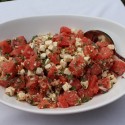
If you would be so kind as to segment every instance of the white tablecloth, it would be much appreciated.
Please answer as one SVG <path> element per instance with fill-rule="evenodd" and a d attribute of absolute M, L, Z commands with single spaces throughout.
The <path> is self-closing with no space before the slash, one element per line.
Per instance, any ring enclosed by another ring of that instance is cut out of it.
<path fill-rule="evenodd" d="M 62 15 L 70 14 L 81 15 L 94 16 L 98 16 L 103 18 L 107 18 L 118 22 L 124 25 L 125 25 L 125 8 L 123 4 L 122 4 L 120 0 L 18 0 L 16 1 L 6 2 L 0 3 L 0 23 L 14 19 L 19 18 L 30 16 L 47 15 L 64 14 Z M 72 115 L 54 116 L 41 115 L 28 113 L 11 108 L 6 106 L 2 104 L 0 104 L 0 125 L 125 125 L 125 96 L 122 97 L 122 98 L 113 103 L 98 109 L 91 111 Z"/>

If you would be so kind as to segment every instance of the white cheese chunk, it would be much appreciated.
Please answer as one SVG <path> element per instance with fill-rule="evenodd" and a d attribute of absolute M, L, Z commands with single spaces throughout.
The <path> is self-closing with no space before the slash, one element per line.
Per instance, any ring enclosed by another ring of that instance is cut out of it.
<path fill-rule="evenodd" d="M 57 70 L 61 70 L 62 68 L 62 66 L 61 65 L 57 65 L 56 68 Z"/>
<path fill-rule="evenodd" d="M 64 58 L 64 54 L 60 54 L 60 58 L 64 59 L 62 58 Z"/>
<path fill-rule="evenodd" d="M 62 55 L 66 54 L 65 53 L 65 49 L 62 49 L 61 52 Z"/>
<path fill-rule="evenodd" d="M 0 56 L 0 62 L 7 61 L 7 60 L 4 56 Z"/>
<path fill-rule="evenodd" d="M 50 61 L 50 59 L 46 59 L 45 64 L 48 64 Z"/>
<path fill-rule="evenodd" d="M 85 56 L 84 59 L 87 63 L 88 62 L 90 58 L 89 56 Z"/>
<path fill-rule="evenodd" d="M 10 86 L 11 87 L 9 87 L 5 89 L 5 93 L 10 96 L 13 96 L 15 92 L 15 88 L 14 88 Z"/>
<path fill-rule="evenodd" d="M 79 54 L 76 52 L 74 52 L 74 55 L 77 56 Z"/>
<path fill-rule="evenodd" d="M 67 68 L 65 68 L 64 73 L 64 74 L 69 75 L 71 74 L 70 70 Z"/>
<path fill-rule="evenodd" d="M 45 52 L 46 48 L 46 46 L 44 45 L 40 45 L 40 51 Z"/>
<path fill-rule="evenodd" d="M 24 62 L 21 62 L 21 65 L 24 66 Z"/>
<path fill-rule="evenodd" d="M 80 42 L 76 41 L 75 44 L 76 47 L 81 46 L 83 44 Z"/>
<path fill-rule="evenodd" d="M 82 45 L 81 40 L 80 38 L 76 38 L 75 46 L 77 47 Z"/>
<path fill-rule="evenodd" d="M 71 61 L 73 57 L 71 55 L 67 54 L 65 54 L 64 57 L 63 57 L 65 62 L 70 62 Z"/>
<path fill-rule="evenodd" d="M 32 48 L 34 48 L 35 47 L 34 43 L 31 43 L 28 45 Z"/>
<path fill-rule="evenodd" d="M 108 73 L 107 69 L 106 72 L 105 70 L 102 74 L 102 77 L 107 77 Z"/>
<path fill-rule="evenodd" d="M 48 49 L 52 51 L 53 51 L 55 47 L 51 44 L 52 45 L 49 45 Z"/>
<path fill-rule="evenodd" d="M 106 40 L 105 36 L 104 35 L 100 35 L 98 38 L 101 42 L 105 42 Z"/>
<path fill-rule="evenodd" d="M 25 70 L 23 69 L 22 68 L 19 72 L 20 75 L 24 75 L 25 74 Z"/>
<path fill-rule="evenodd" d="M 41 56 L 40 57 L 41 59 L 45 59 L 47 55 L 45 54 L 47 53 L 43 53 L 39 55 Z"/>
<path fill-rule="evenodd" d="M 34 45 L 38 47 L 38 44 L 42 42 L 42 36 L 36 36 L 33 40 Z"/>
<path fill-rule="evenodd" d="M 77 52 L 82 52 L 84 50 L 80 47 L 78 47 L 77 50 Z"/>
<path fill-rule="evenodd" d="M 73 60 L 77 57 L 76 56 L 72 56 Z"/>
<path fill-rule="evenodd" d="M 62 87 L 64 91 L 68 91 L 72 86 L 68 83 L 66 82 Z"/>
<path fill-rule="evenodd" d="M 38 37 L 42 37 L 42 41 L 44 41 L 48 40 L 48 37 L 50 36 L 46 35 L 41 35 Z"/>
<path fill-rule="evenodd" d="M 115 48 L 116 47 L 112 44 L 111 44 L 107 46 L 109 49 L 114 50 Z"/>
<path fill-rule="evenodd" d="M 27 75 L 28 76 L 34 76 L 34 73 L 32 71 L 28 70 Z"/>
<path fill-rule="evenodd" d="M 88 88 L 89 82 L 87 81 L 83 81 L 85 82 L 81 81 L 81 85 L 86 89 Z"/>
<path fill-rule="evenodd" d="M 53 46 L 56 47 L 57 47 L 58 43 L 59 42 L 53 42 Z"/>
<path fill-rule="evenodd" d="M 49 49 L 46 50 L 46 55 L 49 55 L 51 53 Z"/>
<path fill-rule="evenodd" d="M 43 71 L 43 69 L 39 67 L 38 66 L 36 70 L 36 74 L 38 74 L 38 75 L 42 73 Z"/>
<path fill-rule="evenodd" d="M 47 47 L 52 44 L 52 40 L 49 40 L 45 41 L 45 44 Z"/>
<path fill-rule="evenodd" d="M 76 40 L 76 42 L 80 42 L 81 40 L 81 38 L 75 38 Z"/>
<path fill-rule="evenodd" d="M 117 82 L 117 81 L 116 77 L 112 74 L 113 75 L 109 74 L 107 77 L 110 79 L 110 83 L 113 84 Z"/>
<path fill-rule="evenodd" d="M 77 52 L 76 55 L 80 55 L 80 56 L 84 57 L 84 53 L 82 52 Z"/>
<path fill-rule="evenodd" d="M 64 68 L 67 66 L 67 62 L 65 62 L 62 58 L 60 61 L 60 65 Z"/>
<path fill-rule="evenodd" d="M 77 34 L 78 30 L 73 28 L 72 27 L 71 32 Z"/>
<path fill-rule="evenodd" d="M 21 101 L 25 101 L 26 99 L 26 94 L 22 91 L 21 91 L 17 93 L 17 100 Z"/>
<path fill-rule="evenodd" d="M 25 100 L 29 103 L 31 103 L 32 98 L 32 94 L 31 96 L 28 92 L 26 95 L 25 93 L 25 97 L 26 99 Z"/>
<path fill-rule="evenodd" d="M 51 66 L 50 62 L 49 65 L 48 63 L 45 67 L 45 69 L 49 69 Z"/>
<path fill-rule="evenodd" d="M 56 94 L 55 93 L 51 93 L 49 96 L 49 97 L 52 101 L 56 101 Z"/>
<path fill-rule="evenodd" d="M 103 87 L 104 86 L 99 86 L 99 89 L 105 92 L 106 90 L 107 92 L 107 88 Z"/>

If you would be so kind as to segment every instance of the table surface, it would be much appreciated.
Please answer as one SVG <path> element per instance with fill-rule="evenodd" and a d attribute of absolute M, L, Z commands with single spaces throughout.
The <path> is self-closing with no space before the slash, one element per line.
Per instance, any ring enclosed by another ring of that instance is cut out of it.
<path fill-rule="evenodd" d="M 73 15 L 71 14 L 79 15 L 96 16 L 109 19 L 117 22 L 123 25 L 125 25 L 125 8 L 121 1 L 119 0 L 15 0 L 17 1 L 13 1 L 0 3 L 0 23 L 2 23 L 10 20 L 19 18 L 32 16 L 47 15 L 52 15 L 58 14 L 67 15 L 65 14 Z M 76 114 L 68 115 L 62 115 L 57 116 L 47 115 L 43 115 L 33 114 L 17 110 L 9 107 L 2 104 L 0 104 L 0 125 L 4 124 L 5 125 L 58 125 L 125 125 L 125 96 L 122 97 L 122 98 L 108 105 L 98 109 L 86 112 Z"/>

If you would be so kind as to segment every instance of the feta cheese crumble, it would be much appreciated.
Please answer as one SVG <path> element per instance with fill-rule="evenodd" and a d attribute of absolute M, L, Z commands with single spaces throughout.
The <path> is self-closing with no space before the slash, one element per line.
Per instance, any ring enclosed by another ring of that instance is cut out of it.
<path fill-rule="evenodd" d="M 17 93 L 17 100 L 21 101 L 25 101 L 26 99 L 26 94 L 22 91 L 21 91 Z"/>
<path fill-rule="evenodd" d="M 72 86 L 68 83 L 66 82 L 62 87 L 64 91 L 68 91 Z"/>
<path fill-rule="evenodd" d="M 5 93 L 10 96 L 13 96 L 15 92 L 15 88 L 14 88 L 10 86 L 11 87 L 9 87 L 5 89 Z"/>
<path fill-rule="evenodd" d="M 70 70 L 67 68 L 65 68 L 64 73 L 64 74 L 69 75 L 71 74 Z"/>

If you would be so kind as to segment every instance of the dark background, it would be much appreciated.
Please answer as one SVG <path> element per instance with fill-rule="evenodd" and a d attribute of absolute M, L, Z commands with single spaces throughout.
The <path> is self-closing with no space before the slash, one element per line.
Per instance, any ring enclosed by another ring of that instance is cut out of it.
<path fill-rule="evenodd" d="M 125 0 L 122 0 L 122 1 L 124 4 L 125 6 Z"/>
<path fill-rule="evenodd" d="M 12 0 L 0 0 L 0 2 L 10 1 Z"/>

